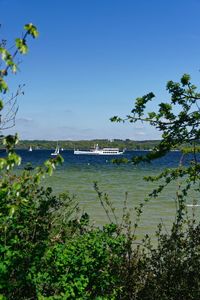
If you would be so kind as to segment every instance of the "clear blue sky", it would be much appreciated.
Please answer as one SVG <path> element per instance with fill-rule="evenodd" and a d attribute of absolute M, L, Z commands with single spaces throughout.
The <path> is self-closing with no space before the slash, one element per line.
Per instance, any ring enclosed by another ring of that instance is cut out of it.
<path fill-rule="evenodd" d="M 20 105 L 15 127 L 6 133 L 17 131 L 22 139 L 36 139 L 71 140 L 101 138 L 128 138 L 138 140 L 159 138 L 159 133 L 143 124 L 118 124 L 109 122 L 109 118 L 114 115 L 124 116 L 130 112 L 136 97 L 141 96 L 148 92 L 153 91 L 157 96 L 150 109 L 154 110 L 159 101 L 167 99 L 165 88 L 166 82 L 171 79 L 178 80 L 184 72 L 191 74 L 194 83 L 199 86 L 200 76 L 200 0 L 194 0 L 93 0 L 37 0 L 31 1 L 17 0 L 0 0 L 1 17 L 0 22 L 2 26 L 0 31 L 1 37 L 6 38 L 11 46 L 14 38 L 20 36 L 24 24 L 31 22 L 37 26 L 40 33 L 38 40 L 29 42 L 30 48 L 29 54 L 23 58 L 20 68 L 21 72 L 8 78 L 13 91 L 19 83 L 26 83 L 25 95 L 18 100 Z"/>

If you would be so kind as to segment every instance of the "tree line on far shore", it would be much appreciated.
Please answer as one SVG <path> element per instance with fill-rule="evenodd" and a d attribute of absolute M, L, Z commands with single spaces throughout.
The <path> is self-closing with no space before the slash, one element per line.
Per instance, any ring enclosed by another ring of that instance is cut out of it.
<path fill-rule="evenodd" d="M 96 139 L 92 140 L 77 140 L 79 141 L 67 140 L 54 141 L 48 140 L 20 140 L 18 144 L 16 146 L 17 149 L 27 149 L 31 146 L 34 150 L 45 149 L 54 149 L 57 145 L 58 142 L 59 147 L 64 149 L 65 150 L 84 149 L 88 149 L 92 148 L 97 144 L 98 144 L 100 148 L 107 147 L 116 147 L 121 149 L 132 150 L 150 150 L 156 146 L 159 142 L 159 140 L 152 140 L 136 141 L 128 139 L 124 140 L 119 139 L 115 139 L 111 141 L 106 139 Z M 1 143 L 0 147 L 1 149 L 5 147 Z"/>
<path fill-rule="evenodd" d="M 71 140 L 62 140 L 58 141 L 44 140 L 20 140 L 18 144 L 16 145 L 16 149 L 27 149 L 31 146 L 33 150 L 52 149 L 56 148 L 56 147 L 58 143 L 59 147 L 64 149 L 65 150 L 84 149 L 89 149 L 93 148 L 96 144 L 98 144 L 100 148 L 109 147 L 116 147 L 122 150 L 123 149 L 130 150 L 151 150 L 159 144 L 160 140 L 148 140 L 138 141 L 127 139 L 124 140 L 120 139 L 115 139 L 111 140 L 105 139 L 94 139 L 92 140 L 79 140 L 75 141 Z M 179 147 L 174 147 L 174 150 L 181 150 L 181 149 L 186 147 L 190 147 L 190 145 L 186 143 Z M 0 149 L 3 149 L 5 146 L 2 144 L 0 144 Z"/>

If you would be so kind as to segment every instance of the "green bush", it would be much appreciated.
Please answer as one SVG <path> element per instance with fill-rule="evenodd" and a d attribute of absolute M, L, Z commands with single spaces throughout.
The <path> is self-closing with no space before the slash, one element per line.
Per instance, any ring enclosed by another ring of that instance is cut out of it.
<path fill-rule="evenodd" d="M 31 175 L 27 170 L 20 176 L 5 174 L 0 184 L 0 250 L 0 255 L 1 259 L 0 266 L 0 292 L 10 299 L 27 299 L 36 297 L 34 284 L 32 283 L 33 274 L 39 270 L 42 258 L 52 239 L 62 239 L 62 236 L 67 236 L 67 229 L 63 231 L 67 224 L 67 220 L 73 212 L 76 206 L 71 198 L 67 195 L 54 196 L 50 188 L 45 189 L 35 182 L 35 177 Z M 67 214 L 63 215 L 64 209 Z"/>
<path fill-rule="evenodd" d="M 118 267 L 125 264 L 126 256 L 125 258 L 126 241 L 125 236 L 116 234 L 116 225 L 112 224 L 101 229 L 94 229 L 81 235 L 78 235 L 65 243 L 61 244 L 56 244 L 52 248 L 48 249 L 42 261 L 42 267 L 41 271 L 36 278 L 38 293 L 44 297 L 41 299 L 50 299 L 49 295 L 56 299 L 94 299 L 98 296 L 102 296 L 107 297 L 104 299 L 117 299 L 117 296 L 123 287 L 123 281 L 121 277 L 122 273 L 122 269 Z"/>
<path fill-rule="evenodd" d="M 170 233 L 171 234 L 163 234 L 159 233 L 158 238 L 158 246 L 154 249 L 152 249 L 146 261 L 146 279 L 145 286 L 139 294 L 139 299 L 150 300 L 155 300 L 159 299 L 168 300 L 176 299 L 185 300 L 200 299 L 200 271 L 199 267 L 200 263 L 200 225 L 194 227 L 190 224 L 184 229 L 175 223 Z"/>

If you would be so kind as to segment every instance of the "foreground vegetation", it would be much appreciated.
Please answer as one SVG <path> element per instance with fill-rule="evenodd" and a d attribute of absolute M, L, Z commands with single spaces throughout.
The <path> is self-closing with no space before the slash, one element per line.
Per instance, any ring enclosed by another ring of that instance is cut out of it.
<path fill-rule="evenodd" d="M 176 299 L 187 300 L 200 298 L 200 226 L 195 217 L 188 218 L 185 202 L 193 187 L 198 197 L 199 191 L 200 169 L 196 145 L 199 141 L 200 133 L 199 127 L 200 113 L 198 106 L 200 95 L 196 91 L 196 87 L 190 83 L 189 75 L 184 75 L 179 84 L 171 81 L 166 85 L 171 95 L 171 103 L 161 103 L 157 112 L 150 113 L 145 117 L 145 104 L 155 96 L 151 93 L 136 100 L 135 106 L 127 120 L 134 122 L 142 120 L 149 122 L 163 133 L 161 141 L 154 147 L 153 151 L 145 156 L 135 158 L 131 161 L 136 164 L 142 161 L 151 161 L 162 156 L 175 147 L 181 147 L 183 143 L 189 144 L 190 148 L 185 151 L 183 155 L 191 154 L 193 158 L 188 165 L 184 166 L 182 158 L 176 169 L 166 169 L 157 177 L 146 177 L 147 181 L 159 181 L 157 188 L 136 208 L 136 220 L 131 220 L 125 202 L 122 220 L 116 218 L 114 208 L 108 198 L 99 188 L 97 183 L 93 184 L 99 199 L 109 220 L 103 228 L 94 227 L 91 223 L 87 212 L 79 212 L 77 200 L 68 194 L 62 194 L 55 196 L 51 188 L 43 188 L 42 183 L 43 176 L 51 175 L 56 165 L 62 163 L 62 158 L 58 156 L 45 162 L 44 165 L 31 170 L 24 170 L 20 175 L 14 172 L 22 159 L 13 151 L 18 142 L 17 136 L 10 136 L 4 137 L 3 142 L 7 150 L 7 157 L 0 159 L 0 293 L 0 299 L 38 299 L 42 300 L 67 299 L 113 299 L 168 300 Z M 152 197 L 158 197 L 160 193 L 172 180 L 178 181 L 176 200 L 177 207 L 175 219 L 170 231 L 166 231 L 163 224 L 158 224 L 157 237 L 157 246 L 153 245 L 148 234 L 138 242 L 136 233 L 140 218 L 146 201 L 150 201 Z M 16 71 L 16 66 L 13 60 L 18 52 L 23 53 L 27 51 L 26 39 L 27 35 L 38 36 L 37 29 L 31 23 L 25 26 L 26 32 L 23 39 L 16 39 L 16 45 L 17 49 L 13 56 L 6 50 L 5 45 L 1 45 L 0 51 L 7 67 L 1 71 L 0 86 L 0 92 L 6 94 L 8 89 L 4 79 L 10 69 Z M 112 121 L 122 121 L 120 117 L 114 116 Z M 177 113 L 177 109 L 172 110 L 179 105 L 181 110 Z M 3 110 L 3 101 L 1 101 L 1 110 Z"/>
<path fill-rule="evenodd" d="M 200 240 L 200 226 L 180 215 L 184 210 L 177 212 L 177 218 L 170 233 L 164 233 L 160 227 L 157 234 L 158 240 L 157 248 L 153 248 L 148 237 L 139 242 L 131 230 L 128 215 L 124 213 L 124 222 L 121 226 L 116 223 L 110 223 L 101 228 L 95 228 L 90 223 L 89 216 L 85 213 L 80 214 L 74 199 L 65 194 L 54 196 L 50 188 L 44 189 L 38 182 L 38 171 L 34 174 L 29 171 L 24 171 L 23 175 L 19 177 L 7 174 L 1 182 L 0 254 L 1 258 L 0 271 L 0 289 L 2 299 L 198 299 L 200 295 L 200 272 L 199 268 L 200 258 L 199 244 Z"/>

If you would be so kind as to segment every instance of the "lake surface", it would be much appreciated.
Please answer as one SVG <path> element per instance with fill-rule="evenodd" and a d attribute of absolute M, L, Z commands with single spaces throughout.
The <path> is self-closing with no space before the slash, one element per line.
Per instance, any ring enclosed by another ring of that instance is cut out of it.
<path fill-rule="evenodd" d="M 55 193 L 66 191 L 75 194 L 82 210 L 87 211 L 90 215 L 92 220 L 98 225 L 104 225 L 108 220 L 94 189 L 94 181 L 98 182 L 99 189 L 104 193 L 107 193 L 115 208 L 117 216 L 121 217 L 124 205 L 124 200 L 127 192 L 128 207 L 131 209 L 131 217 L 134 223 L 135 215 L 134 207 L 141 203 L 158 183 L 149 183 L 144 181 L 143 177 L 149 175 L 155 175 L 165 168 L 171 168 L 176 167 L 179 163 L 181 156 L 181 152 L 171 152 L 163 158 L 155 160 L 153 163 L 149 164 L 144 163 L 136 166 L 130 164 L 124 165 L 116 165 L 110 161 L 115 157 L 109 156 L 74 155 L 72 151 L 65 150 L 61 153 L 64 159 L 64 164 L 58 167 L 53 176 L 45 179 L 45 184 L 52 187 Z M 147 233 L 152 234 L 155 232 L 157 224 L 162 221 L 168 229 L 175 215 L 176 191 L 179 183 L 174 182 L 157 198 L 152 200 L 145 205 L 144 212 L 141 219 L 138 234 L 140 236 Z M 22 156 L 22 168 L 26 163 L 31 162 L 33 166 L 43 163 L 46 159 L 50 158 L 53 151 L 47 150 L 33 150 L 31 153 L 26 150 L 18 150 L 17 152 Z M 146 151 L 128 151 L 122 156 L 129 158 L 136 155 L 145 155 Z M 195 210 L 199 215 L 200 208 L 196 207 Z M 195 194 L 188 201 L 192 203 Z M 193 208 L 188 208 L 190 213 Z"/>

